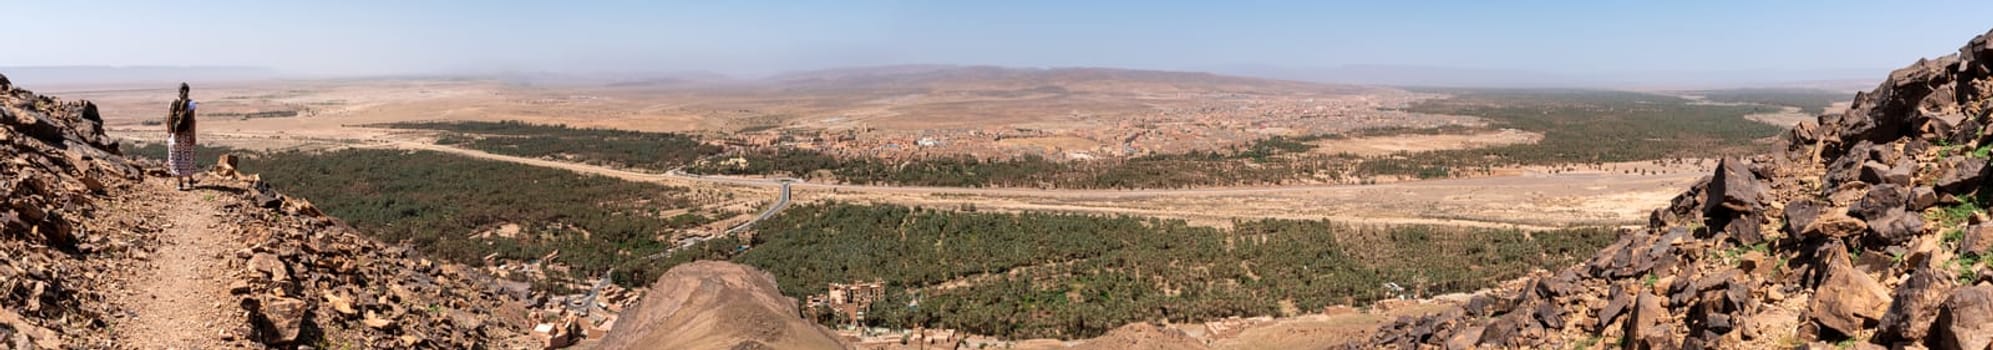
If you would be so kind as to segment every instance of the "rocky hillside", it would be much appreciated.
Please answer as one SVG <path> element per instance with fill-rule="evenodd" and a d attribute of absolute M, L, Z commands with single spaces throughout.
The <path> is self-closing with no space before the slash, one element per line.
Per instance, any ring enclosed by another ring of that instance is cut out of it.
<path fill-rule="evenodd" d="M 617 325 L 599 344 L 602 349 L 650 348 L 665 349 L 839 349 L 846 347 L 830 331 L 798 316 L 797 301 L 780 295 L 772 275 L 747 266 L 724 262 L 702 261 L 677 266 L 661 276 L 637 307 L 619 314 Z"/>
<path fill-rule="evenodd" d="M 1857 94 L 1852 109 L 1799 125 L 1782 138 L 1782 153 L 1723 161 L 1714 174 L 1654 213 L 1647 228 L 1631 231 L 1586 262 L 1477 296 L 1462 309 L 1421 317 L 1401 318 L 1355 348 L 1625 348 L 1658 349 L 1835 347 L 1868 348 L 1988 349 L 1993 337 L 1993 274 L 1983 260 L 1993 247 L 1993 225 L 1985 210 L 1993 191 L 1987 189 L 1989 153 L 1993 151 L 1993 128 L 1987 128 L 1993 107 L 1993 33 L 1973 38 L 1959 53 L 1919 62 L 1894 72 L 1875 90 Z"/>
<path fill-rule="evenodd" d="M 105 136 L 94 104 L 51 99 L 14 86 L 0 75 L 0 195 L 0 296 L 0 348 L 92 348 L 506 348 L 522 346 L 529 313 L 518 300 L 501 295 L 479 271 L 435 262 L 401 248 L 369 240 L 317 211 L 309 202 L 272 192 L 256 176 L 238 174 L 226 165 L 202 176 L 201 190 L 172 191 L 157 162 L 131 160 L 121 154 L 115 142 Z"/>

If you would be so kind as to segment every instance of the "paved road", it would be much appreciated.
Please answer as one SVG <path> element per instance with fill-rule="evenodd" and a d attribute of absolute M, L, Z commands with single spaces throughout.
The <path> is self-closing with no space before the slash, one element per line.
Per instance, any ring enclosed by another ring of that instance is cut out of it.
<path fill-rule="evenodd" d="M 750 220 L 727 230 L 726 234 L 735 234 L 749 228 L 754 224 L 771 217 L 787 207 L 790 203 L 791 197 L 791 185 L 794 181 L 787 179 L 783 179 L 779 181 L 780 189 L 777 200 L 766 210 Z"/>

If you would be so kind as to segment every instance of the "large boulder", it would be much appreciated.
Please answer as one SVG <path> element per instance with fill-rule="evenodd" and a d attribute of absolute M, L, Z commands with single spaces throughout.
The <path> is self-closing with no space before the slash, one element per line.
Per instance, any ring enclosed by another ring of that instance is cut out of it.
<path fill-rule="evenodd" d="M 1866 221 L 1869 227 L 1880 241 L 1892 243 L 1902 243 L 1922 233 L 1924 223 L 1920 215 L 1909 212 L 1901 208 L 1893 208 L 1880 216 Z"/>
<path fill-rule="evenodd" d="M 1844 335 L 1855 335 L 1883 316 L 1889 303 L 1889 290 L 1865 273 L 1853 267 L 1845 258 L 1831 257 L 1827 263 L 1826 277 L 1819 285 L 1809 309 L 1812 320 L 1827 329 L 1831 329 Z"/>
<path fill-rule="evenodd" d="M 1942 312 L 1931 328 L 1934 339 L 1928 342 L 1936 350 L 1981 350 L 1989 348 L 1989 344 L 1993 344 L 1993 286 L 1981 285 L 1956 290 L 1945 302 L 1942 307 Z"/>
<path fill-rule="evenodd" d="M 1935 184 L 1938 191 L 1948 194 L 1966 194 L 1981 185 L 1988 169 L 1985 160 L 1976 159 L 1960 156 L 1954 156 L 1944 159 L 1947 165 Z"/>
<path fill-rule="evenodd" d="M 1753 212 L 1758 206 L 1765 190 L 1761 183 L 1742 161 L 1726 157 L 1719 164 L 1715 173 L 1709 183 L 1705 210 L 1712 216 L 1720 215 L 1720 210 L 1727 210 L 1733 213 Z"/>
<path fill-rule="evenodd" d="M 1894 290 L 1892 302 L 1880 322 L 1877 338 L 1889 342 L 1913 342 L 1921 340 L 1929 334 L 1930 326 L 1937 316 L 1939 308 L 1955 287 L 1952 277 L 1941 269 L 1927 267 L 1918 269 Z"/>
<path fill-rule="evenodd" d="M 1865 219 L 1874 219 L 1879 218 L 1892 210 L 1900 210 L 1908 204 L 1912 195 L 1910 188 L 1904 186 L 1892 184 L 1884 184 L 1871 187 L 1861 198 L 1850 207 L 1849 212 L 1855 216 Z"/>

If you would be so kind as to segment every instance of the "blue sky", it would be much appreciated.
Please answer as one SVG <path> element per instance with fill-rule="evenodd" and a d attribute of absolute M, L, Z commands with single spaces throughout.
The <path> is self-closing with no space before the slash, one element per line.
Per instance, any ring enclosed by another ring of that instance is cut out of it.
<path fill-rule="evenodd" d="M 1979 1 L 1070 1 L 200 1 L 58 1 L 0 0 L 0 21 L 14 30 L 0 56 L 0 66 L 73 65 L 248 65 L 311 74 L 363 74 L 525 71 L 576 72 L 643 71 L 707 71 L 743 75 L 845 66 L 923 63 L 1193 69 L 1227 66 L 1330 67 L 1357 63 L 1521 70 L 1579 76 L 1679 72 L 1777 71 L 1800 75 L 1849 71 L 1872 77 L 1920 58 L 1950 53 L 1970 37 L 1993 28 L 1993 2 Z"/>

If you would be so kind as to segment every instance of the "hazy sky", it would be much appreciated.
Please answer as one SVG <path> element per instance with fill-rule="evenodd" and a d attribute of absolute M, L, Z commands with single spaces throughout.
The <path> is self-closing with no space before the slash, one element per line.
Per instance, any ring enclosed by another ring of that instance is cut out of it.
<path fill-rule="evenodd" d="M 628 71 L 710 71 L 740 75 L 843 66 L 922 63 L 1194 69 L 1221 66 L 1333 67 L 1348 64 L 1386 64 L 1529 70 L 1565 74 L 1688 71 L 1885 71 L 1925 57 L 1953 52 L 1965 39 L 1993 28 L 1993 2 L 1979 1 L 1177 1 L 313 1 L 68 1 L 0 0 L 0 21 L 12 30 L 0 55 L 0 66 L 71 65 L 244 65 L 315 74 L 532 71 L 577 72 Z"/>

